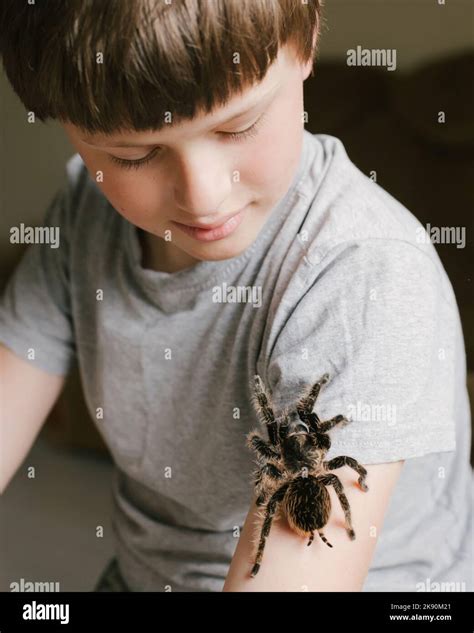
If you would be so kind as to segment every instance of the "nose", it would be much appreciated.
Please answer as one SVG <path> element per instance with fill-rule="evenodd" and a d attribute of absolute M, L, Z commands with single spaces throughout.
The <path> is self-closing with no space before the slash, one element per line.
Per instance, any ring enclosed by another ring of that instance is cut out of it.
<path fill-rule="evenodd" d="M 183 220 L 212 223 L 219 216 L 227 214 L 234 210 L 223 206 L 230 197 L 232 186 L 232 176 L 223 157 L 214 149 L 198 146 L 188 149 L 186 155 L 182 155 L 178 158 L 174 190 L 175 204 L 181 211 Z"/>
<path fill-rule="evenodd" d="M 300 421 L 294 421 L 290 423 L 288 436 L 292 435 L 296 435 L 305 433 L 309 433 L 309 427 L 304 423 Z"/>

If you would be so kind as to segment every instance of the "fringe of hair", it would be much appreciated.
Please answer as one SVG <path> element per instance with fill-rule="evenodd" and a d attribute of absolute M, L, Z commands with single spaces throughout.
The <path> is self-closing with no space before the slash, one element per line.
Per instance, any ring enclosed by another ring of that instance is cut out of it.
<path fill-rule="evenodd" d="M 194 118 L 198 112 L 209 113 L 249 86 L 262 80 L 283 45 L 291 44 L 300 62 L 315 61 L 321 21 L 321 0 L 98 0 L 36 0 L 35 4 L 13 0 L 0 0 L 0 54 L 7 77 L 24 106 L 43 122 L 49 119 L 70 122 L 89 134 L 110 134 L 120 131 L 160 130 L 171 112 L 173 122 Z M 313 48 L 313 37 L 316 31 L 317 37 Z"/>

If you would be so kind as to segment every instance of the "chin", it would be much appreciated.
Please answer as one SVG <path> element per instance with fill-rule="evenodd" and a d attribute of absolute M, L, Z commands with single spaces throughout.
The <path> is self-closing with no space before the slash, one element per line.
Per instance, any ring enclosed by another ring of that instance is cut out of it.
<path fill-rule="evenodd" d="M 223 239 L 220 245 L 216 242 L 206 245 L 206 247 L 199 250 L 199 252 L 194 252 L 188 253 L 192 256 L 203 261 L 220 261 L 236 257 L 242 254 L 251 244 L 254 240 L 247 243 L 242 241 L 238 244 L 225 244 Z"/>

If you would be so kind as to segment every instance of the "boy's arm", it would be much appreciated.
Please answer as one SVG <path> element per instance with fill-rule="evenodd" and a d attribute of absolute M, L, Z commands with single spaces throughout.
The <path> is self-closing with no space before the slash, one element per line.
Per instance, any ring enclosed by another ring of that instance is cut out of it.
<path fill-rule="evenodd" d="M 308 539 L 299 536 L 291 530 L 285 519 L 280 521 L 273 521 L 266 543 L 260 570 L 253 579 L 250 575 L 254 560 L 252 541 L 255 537 L 254 526 L 256 515 L 264 506 L 257 508 L 254 499 L 232 560 L 223 591 L 361 591 L 367 574 L 391 495 L 400 474 L 403 461 L 366 466 L 369 492 L 362 492 L 357 483 L 357 474 L 346 466 L 333 472 L 341 481 L 350 505 L 356 538 L 351 542 L 344 527 L 345 523 L 343 511 L 333 488 L 328 488 L 332 505 L 331 517 L 323 530 L 326 538 L 333 545 L 332 549 L 322 542 L 317 533 L 312 544 L 307 546 Z"/>
<path fill-rule="evenodd" d="M 0 493 L 1 495 L 28 453 L 36 438 L 48 414 L 59 395 L 65 382 L 65 376 L 49 374 L 37 368 L 33 364 L 18 357 L 4 345 L 0 344 Z"/>

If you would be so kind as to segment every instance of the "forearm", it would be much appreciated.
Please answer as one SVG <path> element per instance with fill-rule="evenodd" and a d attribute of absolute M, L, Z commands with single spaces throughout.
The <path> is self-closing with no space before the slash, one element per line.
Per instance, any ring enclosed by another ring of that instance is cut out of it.
<path fill-rule="evenodd" d="M 19 357 L 4 345 L 0 344 L 0 418 L 0 494 L 2 494 L 29 452 L 43 425 L 49 412 L 57 399 L 65 382 L 65 377 L 49 374 L 36 367 L 33 362 Z"/>
<path fill-rule="evenodd" d="M 254 500 L 246 520 L 222 591 L 361 591 L 364 583 L 382 526 L 386 506 L 402 466 L 402 462 L 367 466 L 369 473 L 368 480 L 370 491 L 363 494 L 351 471 L 345 468 L 338 471 L 352 510 L 352 516 L 356 539 L 351 541 L 346 532 L 344 513 L 333 489 L 329 490 L 332 508 L 330 518 L 324 529 L 324 535 L 334 548 L 328 548 L 316 534 L 312 544 L 307 546 L 308 539 L 301 537 L 291 530 L 285 518 L 273 522 L 266 543 L 260 570 L 254 578 L 249 575 L 255 561 L 253 540 L 260 537 L 260 533 L 255 534 L 255 523 L 258 511 Z"/>
<path fill-rule="evenodd" d="M 316 537 L 308 548 L 306 539 L 295 534 L 288 525 L 286 519 L 274 521 L 269 535 L 267 539 L 261 567 L 257 575 L 252 578 L 250 574 L 254 560 L 254 550 L 251 540 L 255 538 L 254 525 L 258 510 L 253 502 L 247 518 L 229 570 L 223 591 L 342 591 L 360 591 L 364 581 L 371 554 L 366 547 L 360 547 L 361 543 L 369 538 L 368 530 L 363 533 L 354 516 L 354 525 L 357 535 L 357 541 L 350 541 L 344 528 L 344 517 L 342 510 L 325 529 L 325 536 L 335 546 L 331 550 Z M 345 559 L 345 568 L 344 579 L 340 576 L 339 566 L 334 564 L 335 556 L 338 560 Z"/>

